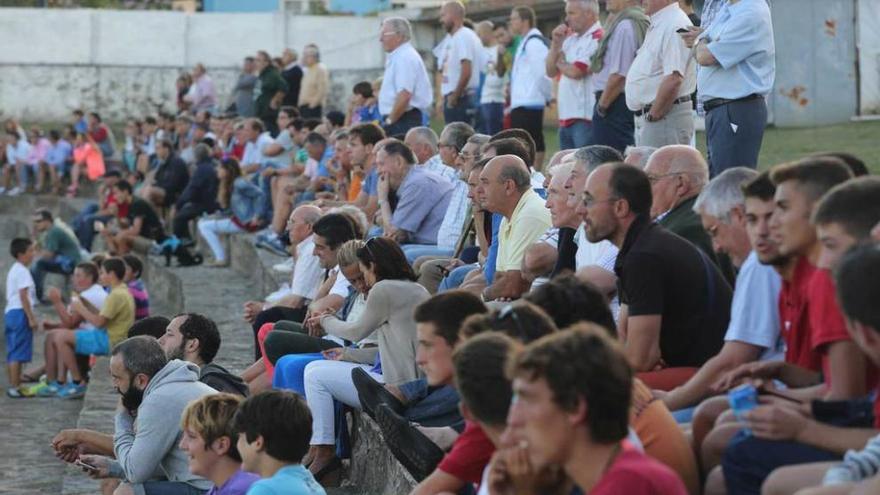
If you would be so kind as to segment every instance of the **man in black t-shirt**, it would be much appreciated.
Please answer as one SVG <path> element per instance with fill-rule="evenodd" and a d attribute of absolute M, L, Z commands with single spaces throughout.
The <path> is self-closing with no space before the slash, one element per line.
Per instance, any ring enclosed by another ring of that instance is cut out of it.
<path fill-rule="evenodd" d="M 720 350 L 729 317 L 732 291 L 715 265 L 694 245 L 651 221 L 649 213 L 652 202 L 651 186 L 647 175 L 638 168 L 621 163 L 601 165 L 588 178 L 582 203 L 578 210 L 584 220 L 587 237 L 592 243 L 608 239 L 620 249 L 615 267 L 621 304 L 618 333 L 623 337 L 627 357 L 645 383 L 655 389 L 667 390 L 684 382 L 705 362 Z"/>
<path fill-rule="evenodd" d="M 108 229 L 103 230 L 102 234 L 110 252 L 116 255 L 126 254 L 130 251 L 136 238 L 140 237 L 160 242 L 166 238 L 165 232 L 158 215 L 151 205 L 145 200 L 133 196 L 131 185 L 126 181 L 119 181 L 113 188 L 113 192 L 119 206 L 120 211 L 127 211 L 127 215 L 119 218 L 119 230 L 114 232 Z"/>

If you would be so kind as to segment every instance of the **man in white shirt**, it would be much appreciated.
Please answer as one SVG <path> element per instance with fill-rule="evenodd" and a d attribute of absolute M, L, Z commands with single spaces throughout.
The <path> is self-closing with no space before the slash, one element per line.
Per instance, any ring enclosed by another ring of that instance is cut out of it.
<path fill-rule="evenodd" d="M 595 100 L 592 90 L 590 59 L 596 51 L 603 33 L 601 25 L 598 20 L 599 6 L 597 0 L 568 0 L 565 5 L 566 21 L 553 30 L 550 51 L 545 62 L 547 77 L 554 78 L 560 76 L 557 95 L 558 109 L 560 149 L 574 149 L 589 145 L 592 126 L 592 117 Z"/>
<path fill-rule="evenodd" d="M 476 91 L 479 85 L 479 76 L 483 58 L 483 45 L 474 31 L 464 26 L 465 8 L 461 2 L 454 0 L 444 3 L 441 9 L 441 23 L 449 35 L 441 54 L 439 70 L 442 76 L 440 89 L 443 100 L 444 123 L 463 122 L 473 125 L 476 100 Z"/>
<path fill-rule="evenodd" d="M 422 125 L 424 112 L 429 108 L 433 100 L 432 87 L 423 60 L 411 43 L 412 32 L 409 21 L 400 17 L 392 17 L 384 20 L 380 28 L 380 41 L 384 50 L 388 53 L 381 87 L 378 98 L 379 111 L 382 116 L 384 129 L 387 135 L 405 134 L 411 128 Z"/>
<path fill-rule="evenodd" d="M 693 24 L 675 0 L 645 0 L 645 12 L 651 17 L 651 24 L 646 34 L 645 40 L 627 74 L 625 90 L 627 107 L 635 113 L 635 145 L 661 147 L 672 144 L 691 144 L 694 133 L 694 125 L 691 100 L 696 87 L 696 68 L 689 49 L 677 30 L 690 28 Z"/>
<path fill-rule="evenodd" d="M 536 147 L 536 158 L 532 166 L 540 168 L 543 163 L 545 144 L 543 134 L 543 122 L 544 108 L 551 97 L 551 83 L 545 72 L 545 62 L 549 53 L 548 45 L 542 34 L 536 27 L 536 17 L 534 11 L 529 7 L 520 6 L 513 9 L 510 15 L 510 27 L 513 34 L 521 36 L 522 40 L 516 50 L 510 76 L 511 120 L 511 127 L 526 130 L 534 140 Z"/>

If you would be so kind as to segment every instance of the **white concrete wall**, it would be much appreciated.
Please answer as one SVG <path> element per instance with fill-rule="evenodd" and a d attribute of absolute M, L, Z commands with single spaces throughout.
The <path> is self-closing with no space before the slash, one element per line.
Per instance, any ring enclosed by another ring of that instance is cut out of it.
<path fill-rule="evenodd" d="M 0 110 L 0 117 L 14 116 L 29 121 L 67 121 L 73 108 L 96 109 L 107 119 L 116 121 L 153 114 L 159 109 L 174 110 L 174 83 L 179 73 L 199 62 L 206 64 L 224 104 L 236 79 L 241 59 L 263 48 L 275 57 L 288 45 L 300 52 L 306 43 L 316 43 L 322 48 L 322 61 L 330 68 L 333 87 L 328 107 L 344 108 L 353 83 L 378 77 L 384 65 L 384 56 L 378 41 L 378 20 L 374 18 L 323 16 L 296 16 L 273 13 L 246 14 L 112 11 L 83 9 L 73 10 L 7 9 L 0 9 Z"/>

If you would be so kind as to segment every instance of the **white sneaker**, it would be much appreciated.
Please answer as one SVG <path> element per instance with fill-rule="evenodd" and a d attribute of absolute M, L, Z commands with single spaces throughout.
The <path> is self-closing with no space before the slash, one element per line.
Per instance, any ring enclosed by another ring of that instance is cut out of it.
<path fill-rule="evenodd" d="M 1 186 L 0 187 L 0 194 L 4 194 L 6 192 L 6 188 Z"/>
<path fill-rule="evenodd" d="M 8 195 L 12 196 L 16 196 L 22 193 L 24 191 L 19 187 L 17 186 L 7 192 Z"/>
<path fill-rule="evenodd" d="M 291 257 L 280 263 L 273 265 L 273 270 L 283 274 L 289 274 L 293 272 L 294 267 L 295 263 L 294 259 Z"/>

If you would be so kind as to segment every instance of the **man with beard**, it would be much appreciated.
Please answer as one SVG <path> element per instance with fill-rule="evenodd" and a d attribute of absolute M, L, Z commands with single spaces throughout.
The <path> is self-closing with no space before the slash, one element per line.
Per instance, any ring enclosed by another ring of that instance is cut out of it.
<path fill-rule="evenodd" d="M 247 396 L 248 388 L 241 378 L 230 373 L 224 368 L 212 362 L 221 345 L 221 337 L 214 321 L 203 315 L 195 313 L 183 313 L 173 318 L 166 328 L 165 334 L 159 339 L 159 343 L 162 347 L 168 360 L 182 360 L 197 365 L 200 369 L 199 381 L 219 391 L 243 396 Z"/>
<path fill-rule="evenodd" d="M 67 460 L 71 462 L 77 459 L 91 467 L 82 467 L 85 472 L 95 479 L 117 478 L 124 482 L 114 493 L 121 494 L 186 494 L 207 490 L 212 485 L 209 481 L 191 474 L 188 465 L 188 456 L 178 445 L 181 436 L 180 417 L 188 402 L 217 391 L 198 381 L 199 374 L 196 365 L 178 360 L 167 361 L 164 351 L 156 339 L 146 336 L 129 338 L 113 348 L 110 364 L 110 373 L 117 392 L 122 396 L 121 405 L 115 417 L 115 432 L 111 443 L 116 459 L 103 455 L 76 455 L 77 449 L 107 452 L 107 436 L 94 432 L 82 430 L 70 430 L 60 433 L 53 441 L 53 446 Z M 165 479 L 155 479 L 159 472 Z"/>

